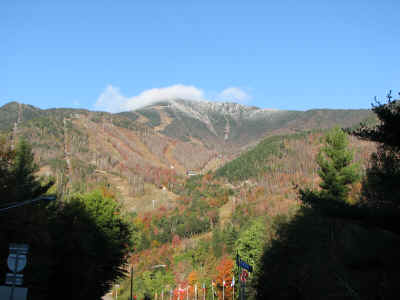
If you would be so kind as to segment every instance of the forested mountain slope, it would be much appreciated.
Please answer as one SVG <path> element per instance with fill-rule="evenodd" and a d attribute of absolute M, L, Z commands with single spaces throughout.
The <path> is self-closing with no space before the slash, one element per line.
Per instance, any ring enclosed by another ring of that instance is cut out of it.
<path fill-rule="evenodd" d="M 32 106 L 14 102 L 9 103 L 0 108 L 0 129 L 15 141 L 20 137 L 24 137 L 31 143 L 42 172 L 56 176 L 61 190 L 75 183 L 75 189 L 81 188 L 82 182 L 90 183 L 107 179 L 111 173 L 123 179 L 121 185 L 134 185 L 132 193 L 143 189 L 144 182 L 160 185 L 169 182 L 178 175 L 184 175 L 189 169 L 201 173 L 202 169 L 208 170 L 218 166 L 234 157 L 249 145 L 257 143 L 264 136 L 294 132 L 299 130 L 326 127 L 336 124 L 343 126 L 352 126 L 371 115 L 369 110 L 319 110 L 303 112 L 295 111 L 278 111 L 245 106 L 233 103 L 217 103 L 180 100 L 172 100 L 152 105 L 136 111 L 114 114 L 77 109 L 64 108 L 43 110 Z"/>
<path fill-rule="evenodd" d="M 285 219 L 285 215 L 291 216 L 299 207 L 297 186 L 317 187 L 319 182 L 315 157 L 322 145 L 323 130 L 291 135 L 266 138 L 255 147 L 213 173 L 191 177 L 182 185 L 176 185 L 174 192 L 179 195 L 176 208 L 169 208 L 163 205 L 150 212 L 133 216 L 134 222 L 140 229 L 141 235 L 136 239 L 138 251 L 132 259 L 136 272 L 135 278 L 137 294 L 141 295 L 146 292 L 155 297 L 155 290 L 159 296 L 163 288 L 164 293 L 179 286 L 184 288 L 189 286 L 189 297 L 194 297 L 194 285 L 205 284 L 207 291 L 207 299 L 212 299 L 211 282 L 215 282 L 214 290 L 222 298 L 222 281 L 232 282 L 234 257 L 237 250 L 254 266 L 261 255 L 264 243 L 273 238 L 276 226 Z M 375 150 L 375 144 L 351 138 L 351 148 L 355 153 L 355 159 L 364 170 L 368 164 L 370 153 Z M 127 297 L 129 293 L 129 280 L 122 284 L 122 297 Z M 356 185 L 351 191 L 351 199 L 358 199 L 360 185 Z M 166 265 L 165 269 L 147 270 L 147 266 Z M 232 289 L 226 288 L 225 292 L 231 295 Z M 253 171 L 240 173 L 248 169 Z M 179 296 L 175 294 L 174 299 Z"/>
<path fill-rule="evenodd" d="M 328 128 L 338 125 L 342 127 L 350 127 L 372 116 L 370 110 L 337 110 L 323 109 L 304 111 L 294 111 L 263 109 L 232 103 L 217 103 L 202 101 L 190 101 L 179 99 L 154 104 L 130 113 L 136 119 L 140 119 L 145 124 L 155 129 L 163 123 L 163 128 L 159 131 L 167 135 L 184 141 L 193 138 L 197 138 L 209 147 L 213 147 L 224 152 L 237 152 L 237 148 L 254 142 L 266 136 L 291 133 L 318 128 Z M 168 116 L 168 121 L 164 122 Z"/>
<path fill-rule="evenodd" d="M 142 296 L 161 288 L 170 289 L 176 287 L 205 283 L 209 292 L 212 280 L 216 281 L 215 291 L 221 295 L 223 279 L 232 280 L 233 254 L 247 245 L 250 236 L 262 236 L 262 229 L 279 221 L 280 215 L 289 214 L 298 208 L 297 186 L 317 186 L 318 180 L 315 156 L 321 146 L 322 130 L 302 131 L 331 125 L 352 126 L 371 116 L 370 111 L 342 111 L 320 110 L 304 112 L 272 111 L 232 104 L 212 104 L 179 100 L 153 105 L 137 111 L 114 114 L 84 110 L 64 109 L 41 110 L 24 104 L 12 103 L 0 108 L 0 116 L 5 118 L 3 132 L 13 141 L 23 136 L 32 144 L 36 159 L 41 167 L 41 174 L 52 174 L 56 177 L 58 194 L 62 196 L 78 191 L 84 192 L 100 185 L 106 193 L 114 194 L 128 214 L 134 229 L 134 255 L 129 259 L 135 266 L 136 294 Z M 365 166 L 374 144 L 352 139 L 352 146 L 361 165 Z M 184 176 L 187 169 L 200 171 L 206 166 L 217 166 L 232 157 L 236 158 L 214 172 L 210 167 L 201 175 L 189 177 Z M 122 283 L 119 298 L 127 299 L 129 292 L 128 281 Z M 153 265 L 166 265 L 164 269 L 148 270 Z M 354 199 L 359 191 L 356 186 L 352 193 Z"/>

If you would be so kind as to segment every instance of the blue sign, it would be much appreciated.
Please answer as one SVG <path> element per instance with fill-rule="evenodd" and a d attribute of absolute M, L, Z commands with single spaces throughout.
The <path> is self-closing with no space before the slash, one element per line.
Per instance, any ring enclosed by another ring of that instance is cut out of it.
<path fill-rule="evenodd" d="M 247 270 L 250 272 L 253 272 L 253 267 L 244 261 L 240 259 L 240 257 L 237 253 L 236 259 L 236 263 L 238 266 Z"/>
<path fill-rule="evenodd" d="M 239 266 L 249 271 L 250 272 L 254 271 L 253 270 L 253 267 L 252 266 L 248 264 L 244 261 L 240 259 Z"/>

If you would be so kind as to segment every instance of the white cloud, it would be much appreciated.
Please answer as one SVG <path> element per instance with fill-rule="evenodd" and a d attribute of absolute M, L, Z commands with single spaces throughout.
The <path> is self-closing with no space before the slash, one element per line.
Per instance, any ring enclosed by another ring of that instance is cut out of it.
<path fill-rule="evenodd" d="M 76 99 L 74 99 L 73 102 L 73 106 L 75 107 L 79 107 L 80 105 L 80 101 Z"/>
<path fill-rule="evenodd" d="M 230 87 L 225 89 L 217 95 L 217 100 L 222 101 L 231 102 L 235 102 L 244 104 L 248 103 L 251 98 L 246 92 L 241 89 L 237 87 Z"/>
<path fill-rule="evenodd" d="M 161 88 L 155 88 L 143 91 L 139 95 L 132 97 L 126 97 L 122 95 L 118 87 L 110 85 L 102 92 L 94 105 L 95 109 L 114 113 L 123 111 L 139 109 L 140 108 L 158 102 L 167 100 L 180 99 L 203 101 L 206 101 L 203 90 L 200 89 L 194 86 L 190 86 L 179 84 Z M 248 94 L 239 88 L 235 87 L 229 87 L 221 92 L 215 97 L 214 101 L 223 101 L 230 102 L 247 103 L 251 98 Z"/>
<path fill-rule="evenodd" d="M 103 92 L 99 97 L 94 105 L 95 109 L 106 111 L 113 113 L 123 111 L 124 106 L 128 99 L 121 94 L 119 89 L 118 87 L 114 87 L 110 85 L 106 87 L 106 88 Z"/>
<path fill-rule="evenodd" d="M 179 84 L 163 88 L 156 88 L 144 91 L 137 96 L 130 98 L 125 104 L 125 109 L 135 109 L 157 102 L 167 100 L 179 99 L 196 100 L 205 100 L 203 91 L 193 86 L 187 86 Z"/>
<path fill-rule="evenodd" d="M 157 88 L 146 90 L 136 96 L 130 98 L 123 96 L 120 92 L 119 88 L 109 85 L 98 98 L 94 106 L 97 110 L 102 110 L 114 113 L 117 112 L 129 110 L 133 110 L 161 101 L 175 99 L 201 100 L 205 100 L 203 91 L 193 86 L 187 86 L 180 84 L 162 88 Z"/>

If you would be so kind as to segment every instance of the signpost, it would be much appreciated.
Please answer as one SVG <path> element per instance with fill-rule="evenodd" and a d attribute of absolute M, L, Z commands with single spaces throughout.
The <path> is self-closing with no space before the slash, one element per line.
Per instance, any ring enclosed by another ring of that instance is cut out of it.
<path fill-rule="evenodd" d="M 245 300 L 245 284 L 249 274 L 248 272 L 253 272 L 253 267 L 246 262 L 240 258 L 239 254 L 237 252 L 236 261 L 236 265 L 238 266 L 239 270 L 239 278 L 240 288 L 239 299 L 241 300 Z"/>
<path fill-rule="evenodd" d="M 239 255 L 237 255 L 237 263 L 238 267 L 245 269 L 250 272 L 253 272 L 253 267 L 247 263 L 245 261 L 241 260 Z"/>
<path fill-rule="evenodd" d="M 240 277 L 240 279 L 243 283 L 244 282 L 247 280 L 249 274 L 248 273 L 246 270 L 242 270 Z"/>
<path fill-rule="evenodd" d="M 23 284 L 23 274 L 17 274 L 25 268 L 27 261 L 27 254 L 30 247 L 26 244 L 10 244 L 9 251 L 10 249 L 10 254 L 7 260 L 7 264 L 12 273 L 7 273 L 5 282 L 6 286 L 0 286 L 0 299 L 19 300 L 26 300 L 27 296 L 27 288 L 17 287 Z"/>
<path fill-rule="evenodd" d="M 120 285 L 118 284 L 115 285 L 116 289 L 116 300 L 118 299 L 118 290 L 120 287 Z"/>
<path fill-rule="evenodd" d="M 130 300 L 133 300 L 132 296 L 133 298 L 133 265 L 131 265 L 130 274 L 130 278 L 131 276 L 130 281 Z"/>

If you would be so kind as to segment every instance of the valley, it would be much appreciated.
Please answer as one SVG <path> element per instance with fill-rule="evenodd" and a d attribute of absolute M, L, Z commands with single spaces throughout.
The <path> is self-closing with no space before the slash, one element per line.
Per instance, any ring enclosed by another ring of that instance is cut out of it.
<path fill-rule="evenodd" d="M 370 111 L 325 110 L 301 112 L 272 111 L 232 104 L 213 104 L 176 100 L 168 104 L 162 103 L 134 111 L 116 114 L 68 109 L 41 110 L 24 104 L 10 103 L 0 109 L 0 118 L 6 114 L 15 116 L 18 128 L 13 130 L 1 122 L 3 133 L 14 139 L 23 137 L 31 143 L 42 174 L 53 176 L 56 180 L 55 190 L 60 199 L 67 199 L 77 193 L 83 193 L 99 187 L 118 202 L 134 230 L 131 255 L 127 260 L 126 271 L 132 266 L 135 270 L 133 292 L 141 298 L 146 294 L 156 298 L 173 290 L 172 298 L 177 298 L 176 289 L 187 287 L 187 297 L 194 298 L 195 287 L 205 285 L 208 299 L 212 297 L 211 289 L 221 298 L 223 281 L 232 282 L 235 271 L 233 257 L 238 250 L 254 265 L 255 257 L 249 256 L 240 249 L 255 241 L 246 240 L 251 236 L 260 234 L 265 226 L 272 228 L 283 218 L 292 218 L 300 209 L 298 187 L 316 188 L 319 184 L 318 167 L 315 158 L 322 146 L 322 140 L 328 129 L 335 125 L 354 127 L 362 121 L 374 122 Z M 364 173 L 369 163 L 369 157 L 376 149 L 375 144 L 350 137 L 350 147 L 355 154 L 354 159 Z M 130 278 L 119 280 L 118 299 L 128 299 L 130 290 Z M 360 185 L 354 185 L 349 193 L 355 202 L 360 193 Z M 267 241 L 277 234 L 275 230 L 268 229 Z M 165 269 L 150 269 L 154 265 L 166 265 Z M 226 288 L 226 295 L 231 297 L 232 289 Z M 262 249 L 256 246 L 255 251 Z"/>
<path fill-rule="evenodd" d="M 24 1 L 0 1 L 0 300 L 381 300 L 400 300 L 400 158 L 399 21 L 400 1 Z"/>

